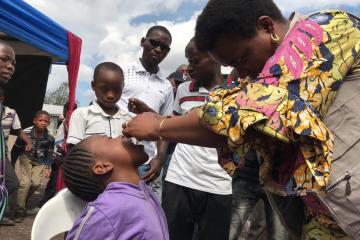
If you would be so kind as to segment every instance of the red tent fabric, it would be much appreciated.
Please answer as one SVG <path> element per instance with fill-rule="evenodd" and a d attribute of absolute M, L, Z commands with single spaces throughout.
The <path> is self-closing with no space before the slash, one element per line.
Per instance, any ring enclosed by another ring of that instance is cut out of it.
<path fill-rule="evenodd" d="M 75 103 L 75 96 L 77 80 L 79 70 L 82 40 L 71 32 L 68 32 L 68 39 L 69 49 L 67 69 L 68 71 L 69 95 L 69 110 L 67 114 L 65 123 L 64 134 L 65 139 L 66 139 L 68 127 L 70 116 L 73 111 Z M 62 172 L 61 167 L 58 170 L 56 185 L 56 190 L 58 191 L 64 188 L 64 184 Z M 66 140 L 63 148 L 67 151 L 66 146 Z"/>

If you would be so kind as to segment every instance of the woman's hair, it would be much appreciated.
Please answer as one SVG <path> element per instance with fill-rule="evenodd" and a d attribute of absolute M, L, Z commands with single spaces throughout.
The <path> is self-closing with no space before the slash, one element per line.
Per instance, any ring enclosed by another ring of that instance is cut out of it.
<path fill-rule="evenodd" d="M 83 200 L 88 202 L 94 200 L 103 192 L 104 188 L 101 184 L 99 180 L 93 174 L 91 169 L 94 163 L 96 158 L 94 154 L 90 152 L 87 148 L 88 145 L 83 141 L 78 144 L 72 147 L 72 148 L 63 161 L 62 168 L 64 177 L 64 181 L 67 188 L 75 195 Z"/>
<path fill-rule="evenodd" d="M 214 46 L 217 40 L 222 36 L 236 34 L 243 38 L 250 38 L 255 36 L 257 20 L 262 16 L 267 16 L 275 20 L 283 22 L 285 19 L 279 9 L 272 0 L 210 0 L 207 4 L 203 11 L 198 17 L 195 30 L 195 41 L 200 50 L 211 50 Z"/>

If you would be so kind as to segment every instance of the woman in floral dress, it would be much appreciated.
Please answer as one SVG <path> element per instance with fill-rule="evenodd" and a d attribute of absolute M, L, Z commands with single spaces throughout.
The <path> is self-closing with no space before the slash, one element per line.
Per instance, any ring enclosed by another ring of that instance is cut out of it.
<path fill-rule="evenodd" d="M 346 12 L 339 10 L 320 11 L 306 16 L 292 15 L 288 21 L 271 0 L 230 0 L 226 1 L 210 0 L 198 19 L 195 36 L 198 47 L 209 52 L 215 60 L 223 65 L 235 67 L 242 80 L 236 85 L 224 86 L 211 93 L 205 106 L 186 116 L 165 119 L 154 114 L 140 115 L 127 124 L 124 134 L 143 140 L 152 140 L 161 139 L 218 148 L 222 154 L 220 163 L 231 175 L 236 168 L 243 165 L 243 157 L 250 148 L 255 149 L 261 158 L 260 180 L 267 191 L 284 196 L 301 196 L 305 204 L 307 217 L 303 233 L 305 239 L 349 239 L 316 198 L 316 194 L 322 194 L 328 184 L 333 154 L 333 134 L 322 121 L 334 100 L 344 78 L 352 74 L 360 74 L 360 22 L 358 18 Z"/>

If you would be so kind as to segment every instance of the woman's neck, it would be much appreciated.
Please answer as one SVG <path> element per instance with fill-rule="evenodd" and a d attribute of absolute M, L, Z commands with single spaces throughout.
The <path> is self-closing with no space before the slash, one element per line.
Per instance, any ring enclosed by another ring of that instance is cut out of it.
<path fill-rule="evenodd" d="M 284 39 L 290 29 L 289 30 L 290 26 L 290 21 L 287 20 L 283 22 L 276 22 L 274 23 L 276 28 L 277 29 L 278 29 L 277 33 L 280 39 L 279 43 L 277 44 L 281 44 L 281 43 Z"/>

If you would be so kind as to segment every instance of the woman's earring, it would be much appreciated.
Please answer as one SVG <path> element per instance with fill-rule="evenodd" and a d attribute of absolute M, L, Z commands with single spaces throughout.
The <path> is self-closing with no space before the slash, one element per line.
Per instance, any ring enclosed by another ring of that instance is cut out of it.
<path fill-rule="evenodd" d="M 281 40 L 280 39 L 276 33 L 271 33 L 270 35 L 272 43 L 276 44 L 277 43 Z"/>

